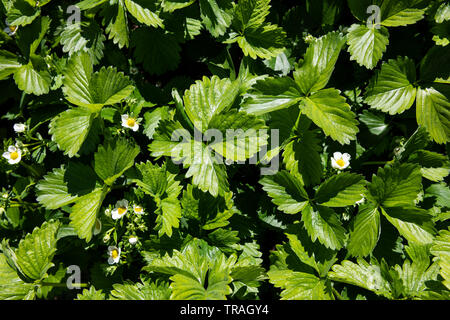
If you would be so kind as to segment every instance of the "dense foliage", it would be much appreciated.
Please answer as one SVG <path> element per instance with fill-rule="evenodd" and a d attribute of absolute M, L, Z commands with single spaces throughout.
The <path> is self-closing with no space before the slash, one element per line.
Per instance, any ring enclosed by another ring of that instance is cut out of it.
<path fill-rule="evenodd" d="M 1 140 L 0 181 L 0 299 L 450 299 L 450 190 L 448 186 L 450 127 L 450 2 L 439 0 L 235 0 L 85 0 L 78 3 L 55 0 L 1 0 L 0 67 Z"/>

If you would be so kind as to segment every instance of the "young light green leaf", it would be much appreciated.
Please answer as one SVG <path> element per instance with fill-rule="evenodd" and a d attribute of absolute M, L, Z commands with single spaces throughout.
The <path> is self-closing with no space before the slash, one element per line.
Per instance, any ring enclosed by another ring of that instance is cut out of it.
<path fill-rule="evenodd" d="M 145 283 L 144 284 L 138 283 L 125 282 L 124 284 L 118 284 L 120 283 L 113 284 L 113 289 L 111 292 L 112 300 L 170 300 L 171 291 L 167 283 L 163 282 L 159 283 L 155 282 Z"/>
<path fill-rule="evenodd" d="M 433 244 L 431 248 L 431 253 L 436 257 L 435 259 L 440 267 L 440 274 L 444 279 L 443 284 L 450 290 L 450 229 L 446 230 L 441 230 L 438 236 L 434 239 Z"/>
<path fill-rule="evenodd" d="M 14 269 L 9 265 L 6 258 L 4 254 L 0 253 L 0 300 L 26 300 L 34 297 L 34 288 L 33 284 L 24 282 L 18 275 Z"/>
<path fill-rule="evenodd" d="M 128 11 L 131 14 L 140 22 L 152 27 L 159 27 L 163 28 L 164 27 L 163 22 L 163 20 L 155 13 L 144 7 L 139 4 L 139 2 L 130 0 L 125 0 L 125 4 Z"/>
<path fill-rule="evenodd" d="M 41 95 L 46 94 L 50 91 L 50 87 L 52 79 L 50 74 L 46 68 L 35 69 L 33 64 L 30 62 L 29 64 L 23 65 L 17 69 L 14 74 L 14 79 L 19 89 L 29 94 Z"/>
<path fill-rule="evenodd" d="M 50 173 L 45 176 L 37 185 L 37 201 L 47 209 L 56 209 L 72 203 L 79 197 L 75 195 L 71 195 L 68 190 L 68 185 L 64 178 L 65 177 L 66 169 L 63 165 L 59 168 L 56 168 Z"/>

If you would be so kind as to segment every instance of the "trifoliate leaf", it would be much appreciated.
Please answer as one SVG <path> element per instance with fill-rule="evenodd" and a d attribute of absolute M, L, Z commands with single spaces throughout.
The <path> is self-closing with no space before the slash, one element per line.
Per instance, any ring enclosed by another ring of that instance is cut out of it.
<path fill-rule="evenodd" d="M 384 26 L 379 29 L 372 27 L 370 28 L 365 25 L 353 24 L 348 31 L 348 35 L 347 42 L 349 46 L 348 50 L 351 55 L 351 60 L 357 61 L 359 65 L 364 66 L 369 69 L 373 69 L 378 63 L 378 62 L 382 57 L 389 43 L 389 32 Z"/>
<path fill-rule="evenodd" d="M 346 239 L 346 230 L 342 227 L 341 223 L 336 214 L 332 209 L 327 207 L 307 205 L 302 212 L 302 220 L 307 231 L 313 241 L 317 240 L 328 248 L 335 250 L 337 250 L 343 247 Z"/>
<path fill-rule="evenodd" d="M 158 272 L 172 275 L 170 279 L 172 280 L 170 287 L 172 291 L 171 299 L 178 300 L 203 300 L 210 299 L 217 300 L 219 299 L 224 300 L 232 291 L 228 284 L 233 280 L 230 275 L 232 267 L 236 261 L 236 257 L 233 253 L 228 259 L 225 256 L 218 248 L 208 246 L 203 240 L 194 239 L 188 243 L 182 251 L 174 250 L 171 256 L 167 254 L 163 257 L 152 260 L 150 264 L 143 268 L 144 270 Z"/>
<path fill-rule="evenodd" d="M 91 110 L 81 107 L 76 107 L 78 108 L 69 109 L 63 112 L 51 120 L 49 133 L 52 135 L 52 140 L 56 142 L 58 146 L 64 153 L 70 157 L 76 156 L 88 135 L 95 115 Z"/>
<path fill-rule="evenodd" d="M 362 176 L 357 174 L 343 172 L 333 176 L 320 185 L 316 192 L 315 199 L 316 202 L 324 206 L 333 207 L 347 207 L 345 206 L 353 205 L 364 197 L 365 191 L 365 186 L 366 182 Z"/>
<path fill-rule="evenodd" d="M 413 164 L 392 165 L 387 165 L 383 168 L 379 168 L 377 175 L 372 177 L 372 182 L 368 187 L 369 192 L 368 196 L 375 202 L 385 207 L 402 206 L 409 206 L 414 204 L 414 201 L 419 193 L 422 189 L 421 179 L 422 179 L 420 170 L 418 166 Z"/>
<path fill-rule="evenodd" d="M 189 118 L 196 128 L 204 132 L 207 128 L 213 116 L 227 110 L 232 106 L 239 93 L 238 82 L 232 82 L 228 79 L 221 79 L 214 75 L 211 79 L 204 76 L 202 80 L 197 80 L 195 84 L 191 85 L 189 89 L 185 93 L 183 98 L 185 106 L 185 111 Z"/>
<path fill-rule="evenodd" d="M 74 227 L 79 237 L 86 240 L 86 243 L 90 241 L 92 237 L 93 228 L 97 218 L 97 216 L 107 192 L 103 189 L 98 188 L 89 194 L 83 196 L 78 199 L 73 207 L 70 216 L 71 221 L 70 225 Z"/>
<path fill-rule="evenodd" d="M 122 175 L 128 169 L 133 166 L 135 157 L 139 154 L 140 150 L 139 146 L 128 142 L 124 139 L 121 139 L 108 142 L 104 145 L 100 145 L 94 156 L 94 166 L 96 174 L 108 185 L 112 185 L 116 179 Z"/>
<path fill-rule="evenodd" d="M 413 105 L 416 95 L 416 89 L 413 84 L 414 84 L 416 79 L 414 62 L 408 58 L 399 58 L 395 60 L 390 59 L 387 63 L 383 63 L 380 71 L 376 73 L 367 90 L 365 100 L 371 107 L 388 113 L 392 115 L 402 113 Z"/>
<path fill-rule="evenodd" d="M 56 236 L 59 226 L 59 222 L 44 222 L 40 228 L 35 228 L 32 233 L 27 235 L 20 243 L 15 253 L 17 266 L 24 275 L 33 280 L 38 280 L 43 278 L 48 270 L 54 265 L 52 262 L 53 257 L 56 251 L 56 243 L 57 241 Z"/>
<path fill-rule="evenodd" d="M 311 43 L 306 52 L 303 63 L 300 68 L 294 71 L 294 79 L 300 88 L 301 92 L 305 95 L 321 90 L 327 85 L 333 72 L 342 47 L 345 43 L 345 37 L 335 31 L 327 34 Z"/>
<path fill-rule="evenodd" d="M 419 88 L 417 93 L 416 112 L 417 121 L 419 125 L 423 125 L 436 143 L 442 144 L 450 141 L 450 104 L 448 90 L 443 84 L 442 87 L 435 85 L 435 87 L 423 88 Z"/>
<path fill-rule="evenodd" d="M 355 117 L 355 114 L 350 110 L 350 106 L 345 102 L 345 98 L 340 95 L 340 91 L 336 89 L 324 89 L 302 99 L 301 108 L 310 119 L 319 127 L 323 130 L 326 135 L 342 144 L 349 144 L 351 140 L 356 140 L 356 135 L 359 131 Z"/>
<path fill-rule="evenodd" d="M 260 180 L 260 183 L 271 198 L 273 203 L 278 206 L 278 209 L 288 214 L 295 214 L 303 210 L 308 204 L 308 196 L 301 182 L 297 178 L 286 171 L 281 171 L 272 176 L 267 176 Z"/>
<path fill-rule="evenodd" d="M 360 206 L 359 211 L 353 223 L 353 226 L 350 232 L 349 242 L 347 247 L 348 251 L 352 256 L 359 257 L 364 257 L 370 254 L 374 249 L 379 239 L 381 230 L 380 225 L 380 214 L 378 209 L 372 202 Z"/>

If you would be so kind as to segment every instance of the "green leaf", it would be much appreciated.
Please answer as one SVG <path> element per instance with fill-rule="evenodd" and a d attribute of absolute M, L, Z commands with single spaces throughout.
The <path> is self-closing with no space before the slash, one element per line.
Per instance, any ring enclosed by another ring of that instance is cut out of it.
<path fill-rule="evenodd" d="M 384 296 L 388 298 L 392 298 L 390 285 L 388 281 L 384 278 L 378 265 L 373 265 L 368 263 L 362 258 L 357 258 L 357 264 L 347 260 L 345 260 L 339 265 L 334 265 L 331 272 L 328 275 L 331 280 L 345 283 L 357 286 L 375 292 L 376 294 Z"/>
<path fill-rule="evenodd" d="M 232 267 L 236 261 L 236 256 L 232 255 L 227 259 L 225 256 L 218 248 L 208 246 L 203 240 L 194 239 L 187 244 L 182 251 L 174 250 L 171 257 L 167 253 L 164 257 L 155 259 L 143 270 L 157 272 L 171 275 L 172 284 L 170 286 L 172 290 L 171 299 L 178 300 L 196 300 L 219 299 L 224 300 L 232 291 L 228 284 L 233 280 L 230 275 Z"/>
<path fill-rule="evenodd" d="M 301 92 L 305 95 L 321 90 L 327 85 L 333 72 L 342 47 L 345 43 L 345 37 L 336 32 L 332 32 L 325 35 L 311 43 L 306 52 L 303 63 L 300 68 L 294 71 L 294 78 L 300 88 Z"/>
<path fill-rule="evenodd" d="M 172 236 L 172 228 L 179 228 L 179 221 L 182 215 L 180 203 L 176 195 L 172 195 L 168 197 L 161 200 L 161 212 L 158 216 L 156 220 L 156 226 L 159 230 L 158 233 L 160 237 L 165 234 L 170 237 Z"/>
<path fill-rule="evenodd" d="M 98 71 L 93 73 L 92 61 L 88 53 L 84 52 L 80 52 L 72 57 L 69 61 L 64 74 L 63 87 L 63 91 L 68 101 L 76 105 L 86 107 L 97 113 L 104 105 L 111 105 L 120 102 L 131 94 L 134 88 L 129 78 L 111 66 L 107 68 L 103 67 Z"/>
<path fill-rule="evenodd" d="M 163 28 L 164 27 L 162 19 L 155 13 L 144 7 L 140 5 L 139 1 L 125 0 L 125 4 L 128 11 L 131 14 L 140 22 L 152 27 L 159 27 Z"/>
<path fill-rule="evenodd" d="M 320 185 L 316 193 L 315 198 L 316 202 L 324 206 L 333 207 L 344 207 L 353 205 L 364 197 L 365 191 L 365 186 L 366 182 L 362 176 L 357 174 L 343 172 L 333 176 Z"/>
<path fill-rule="evenodd" d="M 100 145 L 94 156 L 94 166 L 96 174 L 108 185 L 112 185 L 116 179 L 122 175 L 126 170 L 133 166 L 134 160 L 140 151 L 139 146 L 133 143 L 129 143 L 126 139 L 120 139 L 108 142 L 104 145 Z"/>
<path fill-rule="evenodd" d="M 414 85 L 416 79 L 414 62 L 408 58 L 400 58 L 400 57 L 395 60 L 390 59 L 387 63 L 383 63 L 380 71 L 376 73 L 369 86 L 366 93 L 365 100 L 371 107 L 393 115 L 402 113 L 413 105 L 416 97 L 416 89 Z"/>
<path fill-rule="evenodd" d="M 332 209 L 326 207 L 318 206 L 314 207 L 308 204 L 302 211 L 302 220 L 308 233 L 313 241 L 317 240 L 328 248 L 335 250 L 342 248 L 344 246 L 346 238 L 346 230 L 342 227 L 341 223 L 336 214 Z"/>
<path fill-rule="evenodd" d="M 272 270 L 268 272 L 269 280 L 276 287 L 283 289 L 281 293 L 281 300 L 333 300 L 333 296 L 330 291 L 329 285 L 326 281 L 308 273 L 298 272 L 294 272 L 290 270 Z"/>
<path fill-rule="evenodd" d="M 69 194 L 68 184 L 65 180 L 66 169 L 63 165 L 59 168 L 56 168 L 50 173 L 45 176 L 37 185 L 37 201 L 47 209 L 56 209 L 65 206 L 74 202 L 79 196 Z"/>
<path fill-rule="evenodd" d="M 421 2 L 420 0 L 384 0 L 382 5 L 380 9 L 381 15 L 381 23 L 382 25 L 391 27 L 404 26 L 415 23 L 420 20 L 423 19 L 425 11 L 418 8 L 414 8 L 417 4 Z"/>
<path fill-rule="evenodd" d="M 78 23 L 67 24 L 62 33 L 61 32 L 60 42 L 63 47 L 62 50 L 71 56 L 80 51 L 86 51 L 95 65 L 103 58 L 104 42 L 106 38 L 103 34 L 102 29 L 94 22 L 86 23 L 82 22 Z"/>
<path fill-rule="evenodd" d="M 138 283 L 134 284 L 130 282 L 125 282 L 127 283 L 121 284 L 117 283 L 113 285 L 113 289 L 111 292 L 112 300 L 169 300 L 171 292 L 169 288 L 167 283 L 163 282 L 159 283 L 157 282 L 143 283 L 145 284 Z"/>
<path fill-rule="evenodd" d="M 199 0 L 200 8 L 200 14 L 203 23 L 208 31 L 216 38 L 220 36 L 225 34 L 226 30 L 231 24 L 232 17 L 229 11 L 231 5 L 228 1 L 222 0 Z"/>
<path fill-rule="evenodd" d="M 5 255 L 0 253 L 0 300 L 25 300 L 27 297 L 31 299 L 34 295 L 34 288 L 32 284 L 26 283 L 18 276 L 16 272 L 8 263 Z"/>
<path fill-rule="evenodd" d="M 23 65 L 16 70 L 14 74 L 14 79 L 19 89 L 29 94 L 41 95 L 46 94 L 50 91 L 51 80 L 51 76 L 47 69 L 40 66 L 36 70 L 34 66 L 31 62 L 29 64 Z"/>
<path fill-rule="evenodd" d="M 432 181 L 437 182 L 441 181 L 450 174 L 450 165 L 448 157 L 437 153 L 425 150 L 418 150 L 410 156 L 408 160 L 410 162 L 417 163 L 422 166 L 421 170 L 422 176 Z"/>
<path fill-rule="evenodd" d="M 322 163 L 320 158 L 321 146 L 321 141 L 317 136 L 316 132 L 311 130 L 306 126 L 299 125 L 299 127 L 295 133 L 298 138 L 291 141 L 284 147 L 283 160 L 286 165 L 286 168 L 293 174 L 299 174 L 306 186 L 319 184 L 323 173 Z"/>
<path fill-rule="evenodd" d="M 7 21 L 10 25 L 15 26 L 24 26 L 29 24 L 33 22 L 41 13 L 40 9 L 34 7 L 27 2 L 23 0 L 14 0 L 12 6 L 8 11 L 7 16 Z"/>
<path fill-rule="evenodd" d="M 349 46 L 348 51 L 351 55 L 351 60 L 355 60 L 359 65 L 364 66 L 369 69 L 372 69 L 376 66 L 386 50 L 389 43 L 389 32 L 384 26 L 379 29 L 373 27 L 369 28 L 365 25 L 353 24 L 348 31 L 348 35 L 347 42 Z"/>
<path fill-rule="evenodd" d="M 380 223 L 380 214 L 378 209 L 372 202 L 360 206 L 358 214 L 353 222 L 353 226 L 350 232 L 349 242 L 347 248 L 350 255 L 357 257 L 364 257 L 372 253 L 379 239 L 381 230 Z"/>
<path fill-rule="evenodd" d="M 414 205 L 414 201 L 422 189 L 421 179 L 422 179 L 420 170 L 418 166 L 413 164 L 403 164 L 393 166 L 387 165 L 383 168 L 379 168 L 377 175 L 372 177 L 372 182 L 368 187 L 369 192 L 368 197 L 370 198 L 376 203 L 384 207 L 405 206 Z"/>
<path fill-rule="evenodd" d="M 214 141 L 208 145 L 212 149 L 228 160 L 239 161 L 244 161 L 254 156 L 263 147 L 267 144 L 268 134 L 262 129 L 266 129 L 264 121 L 252 115 L 242 112 L 232 110 L 228 112 L 214 115 L 209 124 L 209 128 L 220 131 L 222 134 L 215 138 L 216 131 L 213 132 Z"/>
<path fill-rule="evenodd" d="M 238 82 L 232 82 L 228 79 L 221 79 L 214 75 L 211 79 L 204 76 L 202 80 L 197 80 L 185 93 L 183 98 L 185 106 L 186 113 L 191 121 L 197 128 L 203 132 L 207 129 L 212 118 L 216 115 L 229 109 L 233 104 L 239 93 Z"/>
<path fill-rule="evenodd" d="M 246 94 L 247 98 L 244 103 L 243 110 L 250 114 L 260 115 L 266 113 L 287 108 L 298 103 L 300 101 L 301 95 L 299 89 L 294 80 L 288 77 L 276 78 L 267 77 L 263 80 L 257 81 L 250 93 Z"/>
<path fill-rule="evenodd" d="M 140 176 L 138 180 L 136 180 L 137 185 L 143 189 L 147 193 L 153 196 L 162 196 L 167 189 L 168 181 L 168 174 L 165 168 L 154 165 L 149 161 L 145 163 L 136 164 L 136 168 L 140 171 Z"/>
<path fill-rule="evenodd" d="M 105 294 L 101 291 L 103 290 L 96 290 L 94 286 L 92 286 L 88 289 L 84 289 L 82 292 L 82 293 L 77 294 L 77 299 L 75 300 L 89 300 L 94 301 L 105 300 Z"/>
<path fill-rule="evenodd" d="M 0 80 L 6 79 L 9 75 L 14 73 L 17 69 L 18 69 L 23 65 L 18 61 L 18 57 L 14 54 L 8 51 L 4 50 L 0 50 Z"/>
<path fill-rule="evenodd" d="M 103 189 L 97 188 L 92 192 L 79 198 L 75 203 L 70 214 L 70 218 L 71 220 L 70 225 L 74 227 L 80 239 L 85 239 L 87 243 L 91 240 L 92 236 L 93 229 L 97 216 L 107 192 Z"/>
<path fill-rule="evenodd" d="M 436 85 L 436 87 L 423 88 L 419 88 L 417 93 L 416 112 L 417 121 L 419 125 L 423 125 L 436 143 L 443 144 L 450 141 L 450 110 L 449 91 L 446 86 L 440 87 Z"/>
<path fill-rule="evenodd" d="M 49 126 L 49 132 L 52 136 L 52 140 L 56 142 L 59 148 L 65 152 L 63 153 L 71 157 L 76 156 L 87 137 L 89 133 L 95 115 L 91 110 L 81 107 L 69 109 L 61 113 L 52 120 Z"/>
<path fill-rule="evenodd" d="M 165 12 L 166 11 L 167 11 L 171 13 L 176 10 L 184 8 L 189 6 L 195 2 L 197 0 L 162 0 L 162 1 L 161 5 Z"/>
<path fill-rule="evenodd" d="M 431 248 L 431 253 L 437 258 L 433 259 L 439 264 L 440 268 L 440 274 L 444 279 L 443 284 L 450 290 L 450 229 L 447 230 L 441 230 L 438 236 L 434 239 L 433 244 Z"/>
<path fill-rule="evenodd" d="M 124 0 L 117 0 L 114 5 L 105 8 L 103 14 L 105 16 L 106 24 L 106 31 L 109 35 L 108 39 L 112 39 L 114 44 L 118 44 L 119 48 L 128 47 L 129 43 L 129 35 L 128 24 L 127 11 L 125 7 Z"/>
<path fill-rule="evenodd" d="M 169 108 L 167 107 L 158 107 L 149 113 L 145 113 L 144 115 L 145 123 L 143 133 L 150 139 L 152 139 L 156 129 L 158 127 L 160 120 L 170 120 Z"/>
<path fill-rule="evenodd" d="M 342 144 L 349 144 L 351 140 L 356 140 L 356 135 L 359 131 L 355 117 L 355 114 L 350 110 L 350 106 L 345 102 L 345 98 L 340 95 L 340 91 L 336 89 L 324 89 L 302 99 L 301 108 L 310 119 L 319 127 L 323 130 L 326 135 Z"/>
<path fill-rule="evenodd" d="M 359 120 L 367 126 L 369 131 L 373 134 L 378 136 L 383 134 L 383 133 L 387 132 L 389 126 L 390 125 L 386 124 L 385 118 L 383 114 L 377 114 L 367 110 L 364 110 L 359 116 Z"/>
<path fill-rule="evenodd" d="M 295 214 L 303 210 L 308 204 L 308 196 L 303 187 L 303 184 L 297 178 L 286 171 L 279 171 L 275 175 L 267 176 L 260 180 L 260 183 L 271 198 L 273 203 L 277 206 L 279 210 L 289 214 Z"/>
<path fill-rule="evenodd" d="M 181 59 L 180 54 L 181 48 L 175 36 L 160 29 L 155 29 L 147 27 L 142 27 L 133 32 L 131 40 L 131 46 L 135 48 L 134 52 L 134 56 L 137 62 L 143 64 L 144 69 L 153 75 L 161 75 L 169 71 L 175 70 L 179 64 Z"/>
<path fill-rule="evenodd" d="M 35 228 L 32 233 L 27 235 L 20 243 L 15 253 L 17 259 L 16 262 L 22 273 L 32 280 L 38 280 L 43 279 L 49 269 L 54 265 L 52 262 L 53 257 L 56 251 L 56 244 L 57 240 L 56 237 L 57 231 L 60 225 L 59 222 L 44 222 L 40 228 Z"/>
<path fill-rule="evenodd" d="M 441 183 L 442 184 L 434 184 L 427 188 L 425 197 L 431 196 L 436 198 L 436 204 L 437 206 L 450 208 L 450 191 L 449 187 L 445 184 Z"/>
<path fill-rule="evenodd" d="M 431 221 L 431 217 L 426 210 L 414 207 L 391 207 L 389 208 L 381 208 L 381 211 L 385 217 L 389 220 L 389 222 L 395 226 L 401 235 L 411 242 L 418 244 L 430 244 L 433 240 L 433 235 L 435 232 L 433 225 Z"/>

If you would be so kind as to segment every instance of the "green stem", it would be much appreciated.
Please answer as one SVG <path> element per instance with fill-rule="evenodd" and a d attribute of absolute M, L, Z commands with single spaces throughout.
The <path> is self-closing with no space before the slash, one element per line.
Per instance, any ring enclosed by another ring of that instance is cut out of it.
<path fill-rule="evenodd" d="M 334 294 L 338 300 L 344 300 L 337 290 L 334 288 L 332 288 L 332 290 Z"/>

